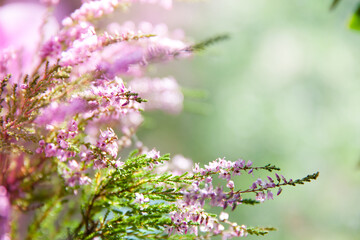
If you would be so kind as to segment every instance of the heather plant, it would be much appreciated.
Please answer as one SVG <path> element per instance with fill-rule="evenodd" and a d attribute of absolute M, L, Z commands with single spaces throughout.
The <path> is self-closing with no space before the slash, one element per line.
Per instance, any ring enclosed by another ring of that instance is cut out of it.
<path fill-rule="evenodd" d="M 142 112 L 155 110 L 175 114 L 182 111 L 183 94 L 176 79 L 172 76 L 150 77 L 148 66 L 188 57 L 227 36 L 218 36 L 195 44 L 188 42 L 181 30 L 169 31 L 165 24 L 153 25 L 147 22 L 136 24 L 132 22 L 119 23 L 111 22 L 105 26 L 100 20 L 116 11 L 130 7 L 134 0 L 119 0 L 83 1 L 82 5 L 58 24 L 51 14 L 58 1 L 43 1 L 46 7 L 29 4 L 4 5 L 0 10 L 0 35 L 1 118 L 0 193 L 0 239 L 207 239 L 219 235 L 224 239 L 246 236 L 250 234 L 263 235 L 275 229 L 271 227 L 251 227 L 229 221 L 228 211 L 233 211 L 241 204 L 257 205 L 281 193 L 283 187 L 303 184 L 317 178 L 318 172 L 296 180 L 288 179 L 279 173 L 280 169 L 270 164 L 263 166 L 253 166 L 253 162 L 240 159 L 232 161 L 220 158 L 202 166 L 180 155 L 172 157 L 168 154 L 161 155 L 158 150 L 147 148 L 135 134 L 143 121 Z M 171 9 L 172 0 L 141 0 L 142 4 L 159 4 L 166 9 Z M 15 11 L 19 21 L 32 19 L 28 29 L 24 29 L 24 21 L 18 26 L 8 19 Z M 241 184 L 242 178 L 254 178 L 255 174 L 263 177 L 254 179 L 251 185 Z M 131 149 L 131 154 L 127 158 L 123 157 L 124 149 Z M 223 210 L 219 216 L 209 211 L 216 208 Z M 213 183 L 218 178 L 222 184 Z M 3 24 L 5 17 L 9 24 Z"/>

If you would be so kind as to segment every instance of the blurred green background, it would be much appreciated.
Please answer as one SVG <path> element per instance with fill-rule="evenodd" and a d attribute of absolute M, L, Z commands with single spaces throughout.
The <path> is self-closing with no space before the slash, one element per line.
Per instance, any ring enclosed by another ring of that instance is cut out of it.
<path fill-rule="evenodd" d="M 194 2 L 177 2 L 171 13 L 156 7 L 152 10 L 148 7 L 134 11 L 139 16 L 154 23 L 165 22 L 172 28 L 182 27 L 195 42 L 223 33 L 229 33 L 232 38 L 213 46 L 190 60 L 183 60 L 156 67 L 159 76 L 173 75 L 186 88 L 202 89 L 208 92 L 208 99 L 199 101 L 189 97 L 185 98 L 185 112 L 177 117 L 156 113 L 148 115 L 144 126 L 139 135 L 146 145 L 157 148 L 163 153 L 182 154 L 196 162 L 205 163 L 224 156 L 229 160 L 250 159 L 257 165 L 272 163 L 281 167 L 286 177 L 298 178 L 320 170 L 320 177 L 316 182 L 295 188 L 287 187 L 279 197 L 254 207 L 240 206 L 230 219 L 249 226 L 274 226 L 279 230 L 264 237 L 251 237 L 247 239 L 300 239 L 333 240 L 360 239 L 360 166 L 360 33 L 347 29 L 346 23 L 359 1 L 344 1 L 333 11 L 329 11 L 331 0 L 292 0 L 255 0 L 247 1 L 233 0 L 221 1 L 209 0 Z M 249 187 L 246 177 L 235 182 L 237 186 Z M 207 114 L 193 114 L 195 110 Z M 158 15 L 154 17 L 153 11 L 159 11 Z"/>

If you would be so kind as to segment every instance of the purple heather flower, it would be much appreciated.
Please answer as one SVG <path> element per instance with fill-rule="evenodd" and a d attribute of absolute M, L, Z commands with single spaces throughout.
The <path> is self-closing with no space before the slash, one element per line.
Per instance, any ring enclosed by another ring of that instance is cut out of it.
<path fill-rule="evenodd" d="M 275 174 L 276 178 L 279 183 L 280 181 L 280 177 L 276 172 Z"/>
<path fill-rule="evenodd" d="M 243 168 L 245 165 L 245 161 L 243 159 L 239 159 L 234 163 L 234 167 L 236 167 Z"/>
<path fill-rule="evenodd" d="M 250 187 L 250 189 L 254 190 L 255 189 L 257 188 L 257 185 L 255 181 Z"/>
<path fill-rule="evenodd" d="M 248 161 L 246 165 L 247 167 L 251 167 L 252 163 L 253 165 L 252 161 L 248 160 Z"/>
<path fill-rule="evenodd" d="M 282 174 L 281 177 L 284 183 L 287 183 L 287 180 L 286 179 Z"/>
<path fill-rule="evenodd" d="M 281 194 L 282 190 L 282 188 L 280 186 L 277 193 L 277 196 Z"/>

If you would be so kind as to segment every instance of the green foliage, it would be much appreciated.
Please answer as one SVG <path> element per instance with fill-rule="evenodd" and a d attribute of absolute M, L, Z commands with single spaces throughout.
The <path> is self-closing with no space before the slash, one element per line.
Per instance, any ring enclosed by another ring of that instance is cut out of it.
<path fill-rule="evenodd" d="M 360 29 L 360 4 L 357 8 L 357 9 L 351 17 L 348 23 L 349 28 L 355 30 L 359 31 Z"/>
<path fill-rule="evenodd" d="M 133 152 L 130 157 L 121 168 L 104 171 L 96 175 L 96 181 L 88 193 L 85 190 L 83 197 L 85 202 L 82 206 L 82 219 L 80 223 L 72 232 L 70 236 L 71 239 L 91 239 L 97 236 L 107 239 L 121 239 L 131 235 L 139 239 L 155 239 L 164 234 L 164 226 L 168 225 L 172 225 L 171 220 L 166 215 L 175 210 L 175 206 L 170 203 L 174 202 L 181 196 L 179 192 L 180 188 L 176 186 L 183 184 L 183 180 L 187 174 L 176 176 L 167 173 L 160 175 L 151 172 L 154 165 L 169 160 L 169 155 L 165 155 L 156 160 L 143 155 L 137 155 Z M 134 204 L 135 193 L 140 193 L 150 199 L 150 203 Z M 175 186 L 173 188 L 165 188 L 165 185 Z"/>
<path fill-rule="evenodd" d="M 271 231 L 276 231 L 276 228 L 270 227 L 253 227 L 251 228 L 247 228 L 247 232 L 251 235 L 255 235 L 260 236 L 258 235 L 262 236 L 267 234 Z"/>
<path fill-rule="evenodd" d="M 220 35 L 209 38 L 201 42 L 195 44 L 186 48 L 186 51 L 195 52 L 202 51 L 206 49 L 208 47 L 212 45 L 221 41 L 226 40 L 230 37 L 229 36 L 228 34 L 222 34 L 224 35 Z"/>

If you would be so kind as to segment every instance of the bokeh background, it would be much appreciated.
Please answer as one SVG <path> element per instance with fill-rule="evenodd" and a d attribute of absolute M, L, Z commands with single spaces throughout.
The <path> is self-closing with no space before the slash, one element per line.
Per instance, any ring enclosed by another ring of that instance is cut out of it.
<path fill-rule="evenodd" d="M 146 115 L 145 123 L 138 136 L 148 147 L 155 147 L 163 153 L 181 154 L 203 164 L 219 157 L 225 157 L 229 160 L 245 159 L 253 161 L 255 165 L 275 164 L 282 168 L 284 176 L 298 178 L 320 170 L 320 177 L 316 182 L 295 188 L 287 187 L 280 196 L 255 207 L 239 206 L 229 219 L 250 226 L 273 226 L 279 230 L 263 237 L 250 237 L 247 239 L 282 239 L 351 240 L 360 239 L 360 37 L 360 33 L 347 29 L 346 23 L 359 1 L 343 0 L 335 11 L 328 11 L 332 0 L 224 0 L 176 1 L 173 10 L 167 11 L 159 7 L 147 5 L 136 5 L 126 13 L 119 13 L 118 21 L 131 20 L 138 22 L 145 20 L 154 23 L 167 23 L 170 29 L 183 28 L 191 41 L 197 42 L 227 32 L 231 39 L 219 43 L 189 59 L 153 66 L 153 73 L 159 76 L 174 76 L 183 86 L 185 95 L 184 112 L 180 115 L 172 116 L 157 112 Z M 70 10 L 79 1 L 63 0 L 62 8 L 57 10 L 59 16 Z M 242 176 L 234 183 L 239 187 L 248 187 L 255 178 Z M 0 1 L 2 3 L 16 1 Z"/>
<path fill-rule="evenodd" d="M 156 9 L 160 14 L 155 18 L 148 8 L 138 12 L 141 17 L 155 23 L 164 22 L 170 23 L 170 28 L 182 27 L 195 42 L 223 33 L 230 33 L 230 39 L 215 45 L 190 60 L 181 61 L 158 67 L 162 75 L 174 75 L 186 89 L 204 89 L 208 94 L 206 99 L 197 99 L 189 93 L 185 98 L 185 112 L 179 116 L 168 116 L 157 113 L 149 115 L 139 136 L 148 146 L 156 146 L 161 152 L 180 153 L 196 162 L 206 163 L 221 156 L 234 161 L 239 158 L 250 159 L 257 165 L 273 163 L 281 167 L 285 176 L 298 178 L 320 170 L 320 177 L 316 182 L 295 188 L 287 187 L 279 197 L 254 207 L 240 206 L 230 219 L 251 226 L 273 226 L 279 229 L 264 237 L 249 237 L 249 239 L 282 239 L 351 240 L 360 239 L 360 66 L 360 33 L 347 29 L 347 22 L 359 1 L 344 1 L 333 11 L 329 11 L 330 0 L 313 1 L 309 0 L 256 0 L 246 1 L 232 0 L 220 1 L 210 0 L 198 2 L 176 2 L 173 12 Z M 249 186 L 245 176 L 236 182 L 237 186 Z"/>

